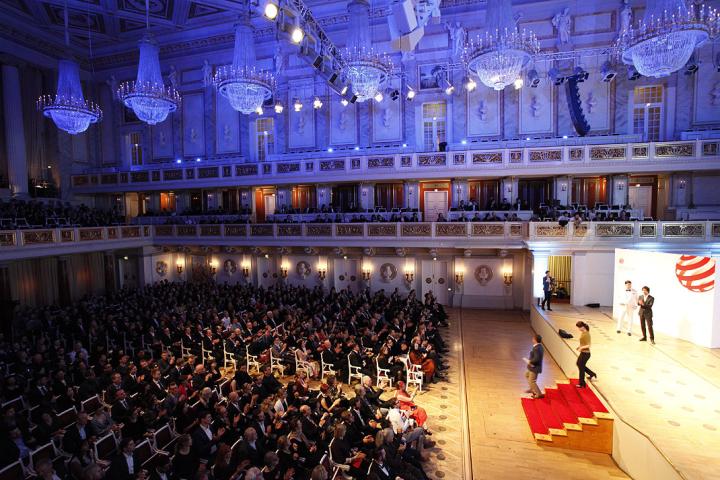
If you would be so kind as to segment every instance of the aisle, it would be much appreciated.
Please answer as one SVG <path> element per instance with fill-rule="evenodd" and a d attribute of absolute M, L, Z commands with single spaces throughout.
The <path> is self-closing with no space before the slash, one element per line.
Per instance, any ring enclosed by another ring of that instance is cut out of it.
<path fill-rule="evenodd" d="M 461 321 L 468 413 L 468 420 L 473 479 L 546 479 L 550 478 L 585 479 L 627 478 L 608 455 L 540 447 L 535 444 L 524 416 L 519 398 L 527 387 L 524 375 L 525 368 L 522 359 L 530 351 L 532 331 L 523 313 L 479 310 L 452 311 L 451 322 Z M 565 377 L 550 356 L 546 354 L 544 369 L 538 383 L 543 388 Z M 452 327 L 448 340 L 453 341 L 453 331 Z"/>

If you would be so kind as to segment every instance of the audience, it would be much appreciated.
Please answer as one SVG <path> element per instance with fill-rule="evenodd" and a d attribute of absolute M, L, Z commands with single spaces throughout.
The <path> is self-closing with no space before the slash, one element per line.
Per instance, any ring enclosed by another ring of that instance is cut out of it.
<path fill-rule="evenodd" d="M 46 463 L 37 461 L 32 465 L 38 477 L 59 480 L 212 479 L 216 480 L 333 478 L 336 468 L 355 478 L 386 478 L 387 472 L 402 472 L 402 479 L 426 479 L 422 463 L 427 460 L 426 448 L 432 445 L 425 411 L 403 384 L 406 364 L 419 364 L 427 381 L 437 381 L 445 367 L 442 358 L 447 349 L 437 328 L 446 325 L 446 314 L 430 293 L 420 302 L 412 291 L 404 298 L 399 293 L 338 291 L 286 286 L 259 289 L 253 286 L 163 282 L 133 290 L 123 289 L 106 296 L 88 297 L 68 307 L 21 308 L 17 313 L 24 331 L 14 333 L 13 341 L 0 337 L 0 359 L 6 368 L 0 392 L 4 404 L 0 438 L 0 465 L 5 466 L 19 459 L 27 464 L 32 451 L 52 440 L 65 457 Z M 373 387 L 377 357 L 389 368 L 397 386 L 393 396 Z M 177 435 L 170 444 L 160 444 L 150 458 L 137 447 L 167 425 Z M 94 448 L 101 438 L 117 438 L 117 448 L 98 459 Z M 321 377 L 318 367 L 321 357 L 335 373 L 323 375 L 318 389 L 309 387 L 307 373 Z M 349 364 L 362 368 L 363 380 L 352 387 L 347 384 Z M 295 369 L 296 348 L 314 368 Z M 256 360 L 261 365 L 248 371 L 248 360 Z M 69 408 L 72 419 L 60 414 Z"/>
<path fill-rule="evenodd" d="M 69 226 L 90 227 L 115 225 L 124 223 L 124 219 L 117 209 L 109 210 L 102 210 L 89 207 L 85 205 L 73 206 L 67 203 L 49 201 L 48 203 L 35 201 L 25 201 L 14 199 L 8 201 L 0 201 L 0 220 L 3 224 L 1 228 L 19 228 Z"/>

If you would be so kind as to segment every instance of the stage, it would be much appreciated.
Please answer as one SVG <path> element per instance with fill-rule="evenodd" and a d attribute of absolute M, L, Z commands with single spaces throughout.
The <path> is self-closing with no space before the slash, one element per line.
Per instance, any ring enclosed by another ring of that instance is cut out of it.
<path fill-rule="evenodd" d="M 632 336 L 617 332 L 610 308 L 594 309 L 554 304 L 552 313 L 532 306 L 531 321 L 534 329 L 542 335 L 546 348 L 568 377 L 577 377 L 575 362 L 578 331 L 574 324 L 581 319 L 590 325 L 592 338 L 592 357 L 588 364 L 599 376 L 593 387 L 620 421 L 616 421 L 613 455 L 618 465 L 635 478 L 683 478 L 694 479 L 717 478 L 720 470 L 720 357 L 720 349 L 709 349 L 656 332 L 656 345 L 638 341 L 641 337 L 639 319 L 634 324 Z M 556 332 L 560 327 L 576 337 L 565 341 Z M 542 374 L 539 385 L 552 385 L 556 379 Z"/>

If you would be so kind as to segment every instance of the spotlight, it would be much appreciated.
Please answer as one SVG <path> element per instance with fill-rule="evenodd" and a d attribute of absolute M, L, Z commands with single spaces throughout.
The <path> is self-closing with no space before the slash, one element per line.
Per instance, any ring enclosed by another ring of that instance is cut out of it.
<path fill-rule="evenodd" d="M 447 79 L 445 81 L 444 79 L 445 85 L 445 94 L 449 96 L 453 94 L 455 88 L 454 87 Z"/>
<path fill-rule="evenodd" d="M 319 109 L 321 108 L 323 104 L 320 98 L 316 96 L 314 99 L 313 104 L 313 108 L 315 109 Z"/>
<path fill-rule="evenodd" d="M 409 100 L 413 100 L 416 94 L 416 93 L 414 89 L 408 85 L 407 88 L 408 90 L 406 95 L 406 99 Z"/>
<path fill-rule="evenodd" d="M 524 80 L 521 78 L 519 78 L 515 80 L 513 84 L 515 89 L 518 90 L 523 87 L 524 84 Z"/>
<path fill-rule="evenodd" d="M 283 112 L 284 108 L 281 102 L 278 101 L 274 106 L 274 109 L 277 114 L 279 114 Z"/>
<path fill-rule="evenodd" d="M 699 66 L 699 62 L 695 53 L 693 53 L 687 63 L 685 67 L 685 69 L 684 74 L 688 76 L 692 75 L 698 71 Z"/>
<path fill-rule="evenodd" d="M 262 106 L 260 106 L 256 108 L 255 113 L 259 114 L 257 115 L 261 115 L 263 114 L 263 110 Z"/>
<path fill-rule="evenodd" d="M 179 164 L 183 163 L 182 162 L 182 160 L 178 158 L 177 160 L 176 158 L 176 163 Z"/>
<path fill-rule="evenodd" d="M 199 163 L 200 161 L 201 163 L 201 158 L 199 157 L 197 157 L 195 161 Z"/>
<path fill-rule="evenodd" d="M 469 92 L 474 91 L 477 86 L 477 84 L 474 79 L 471 78 L 466 76 L 463 80 L 463 84 L 465 89 Z"/>
<path fill-rule="evenodd" d="M 294 104 L 293 105 L 295 112 L 299 112 L 302 110 L 303 106 L 303 105 L 299 98 L 296 97 L 294 100 Z"/>
<path fill-rule="evenodd" d="M 328 82 L 333 85 L 339 76 L 338 72 L 335 71 L 334 70 L 328 78 Z"/>
<path fill-rule="evenodd" d="M 340 93 L 341 95 L 345 95 L 346 94 L 348 90 L 348 86 L 346 84 L 342 89 Z"/>
<path fill-rule="evenodd" d="M 341 100 L 341 104 L 345 107 L 349 104 L 349 102 L 346 98 L 342 98 Z"/>
<path fill-rule="evenodd" d="M 334 151 L 332 147 L 329 147 L 327 150 L 328 153 L 332 153 Z"/>
<path fill-rule="evenodd" d="M 277 17 L 279 13 L 279 6 L 271 1 L 266 1 L 263 12 L 264 16 L 269 20 L 274 21 Z"/>
<path fill-rule="evenodd" d="M 291 32 L 291 41 L 296 44 L 300 44 L 304 38 L 305 34 L 299 24 L 299 17 L 295 17 L 295 24 Z"/>
<path fill-rule="evenodd" d="M 375 101 L 378 102 L 378 103 L 383 101 L 384 97 L 382 92 L 378 91 L 374 97 Z"/>
<path fill-rule="evenodd" d="M 629 81 L 633 81 L 638 80 L 641 76 L 641 74 L 637 71 L 633 65 L 628 65 L 627 68 L 627 76 Z"/>
<path fill-rule="evenodd" d="M 601 70 L 602 80 L 604 82 L 610 82 L 617 76 L 617 72 L 610 62 L 611 61 L 605 61 L 602 66 Z"/>
<path fill-rule="evenodd" d="M 354 149 L 355 151 L 359 151 L 360 149 L 360 147 L 359 146 L 355 146 Z"/>
<path fill-rule="evenodd" d="M 557 86 L 561 85 L 565 80 L 565 79 L 557 68 L 552 68 L 548 71 L 548 75 L 551 80 L 552 80 L 554 85 Z"/>
<path fill-rule="evenodd" d="M 406 142 L 405 144 L 404 142 L 402 145 L 403 148 L 406 148 L 407 146 Z"/>
<path fill-rule="evenodd" d="M 392 101 L 397 101 L 400 95 L 400 93 L 398 89 L 394 89 L 389 94 Z"/>
<path fill-rule="evenodd" d="M 465 139 L 461 140 L 461 144 L 464 145 L 468 144 L 467 143 L 467 141 L 468 140 Z"/>
<path fill-rule="evenodd" d="M 540 78 L 538 73 L 536 69 L 532 69 L 528 71 L 527 76 L 528 81 L 531 88 L 536 88 L 538 87 L 540 82 Z"/>
<path fill-rule="evenodd" d="M 578 82 L 583 82 L 588 79 L 589 75 L 590 74 L 586 71 L 580 66 L 576 66 L 574 69 L 573 74 Z"/>

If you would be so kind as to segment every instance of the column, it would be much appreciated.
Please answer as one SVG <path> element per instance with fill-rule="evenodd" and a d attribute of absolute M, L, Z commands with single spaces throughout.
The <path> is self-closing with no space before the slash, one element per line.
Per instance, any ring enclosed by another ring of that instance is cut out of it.
<path fill-rule="evenodd" d="M 403 184 L 403 191 L 404 199 L 403 204 L 406 208 L 415 209 L 419 209 L 419 182 L 415 181 L 408 181 Z"/>
<path fill-rule="evenodd" d="M 570 202 L 570 180 L 566 177 L 554 177 L 554 199 L 560 204 L 558 205 L 567 206 Z"/>
<path fill-rule="evenodd" d="M 467 204 L 469 197 L 469 184 L 467 180 L 463 179 L 456 179 L 451 181 L 451 207 L 458 207 L 461 201 Z"/>
<path fill-rule="evenodd" d="M 501 181 L 501 188 L 500 197 L 497 202 L 503 202 L 505 199 L 509 204 L 514 204 L 517 198 L 518 194 L 518 179 L 515 177 L 511 177 L 507 178 L 503 178 Z M 485 206 L 481 206 L 482 209 Z"/>
<path fill-rule="evenodd" d="M 276 207 L 279 211 L 283 206 L 287 209 L 292 208 L 292 192 L 291 187 L 287 186 L 281 186 L 277 188 L 277 202 Z M 273 212 L 265 212 L 268 213 L 275 213 Z"/>
<path fill-rule="evenodd" d="M 628 203 L 628 175 L 615 175 L 610 177 L 608 183 L 610 190 L 609 200 L 610 205 L 624 205 Z"/>
<path fill-rule="evenodd" d="M 317 208 L 320 209 L 323 205 L 329 208 L 331 204 L 331 186 L 325 185 L 320 185 L 316 187 L 317 199 Z"/>
<path fill-rule="evenodd" d="M 239 191 L 239 204 L 241 208 L 246 208 L 252 211 L 253 209 L 253 201 L 252 203 L 253 194 L 252 190 L 247 188 L 240 188 Z"/>
<path fill-rule="evenodd" d="M 375 203 L 374 191 L 375 187 L 374 184 L 366 183 L 362 183 L 359 188 L 359 207 L 362 211 L 366 211 L 368 209 L 374 209 Z"/>
<path fill-rule="evenodd" d="M 545 251 L 542 252 L 534 251 L 532 255 L 533 260 L 532 277 L 532 290 L 534 299 L 540 298 L 544 297 L 542 280 L 548 267 L 549 252 Z"/>
<path fill-rule="evenodd" d="M 8 179 L 11 191 L 14 197 L 28 197 L 28 173 L 26 147 L 21 97 L 19 69 L 13 65 L 2 65 L 3 103 L 3 108 L 5 128 L 7 162 Z"/>

